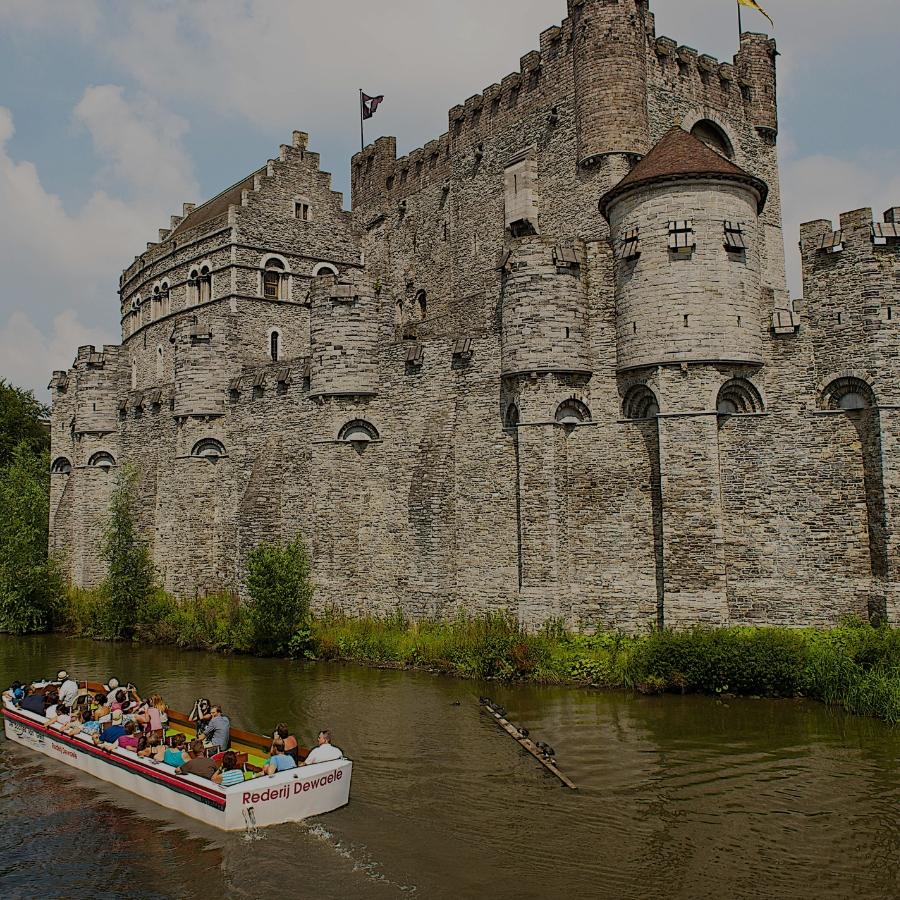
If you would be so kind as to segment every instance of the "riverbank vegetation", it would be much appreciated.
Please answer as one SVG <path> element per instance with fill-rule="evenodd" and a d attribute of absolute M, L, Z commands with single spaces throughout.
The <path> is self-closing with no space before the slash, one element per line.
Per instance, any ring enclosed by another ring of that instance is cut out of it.
<path fill-rule="evenodd" d="M 120 473 L 101 550 L 109 575 L 96 591 L 64 586 L 48 553 L 49 484 L 48 435 L 41 422 L 47 411 L 27 393 L 0 382 L 0 631 L 18 633 L 55 629 L 74 635 L 172 645 L 190 649 L 354 662 L 373 666 L 420 668 L 464 678 L 514 680 L 638 690 L 645 693 L 684 692 L 812 698 L 893 723 L 900 722 L 900 630 L 850 621 L 835 630 L 758 628 L 697 628 L 683 632 L 651 631 L 636 636 L 608 632 L 572 633 L 555 621 L 536 633 L 525 632 L 513 619 L 502 613 L 443 621 L 408 622 L 400 611 L 389 617 L 349 617 L 334 611 L 311 615 L 313 587 L 309 557 L 300 539 L 286 545 L 259 545 L 247 555 L 246 599 L 226 594 L 177 599 L 162 591 L 150 551 L 137 526 L 139 497 L 136 473 L 125 468 Z"/>

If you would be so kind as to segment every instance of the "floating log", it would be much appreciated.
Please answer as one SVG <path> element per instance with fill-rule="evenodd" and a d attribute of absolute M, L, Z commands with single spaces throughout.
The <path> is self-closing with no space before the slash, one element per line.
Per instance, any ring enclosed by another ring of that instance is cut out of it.
<path fill-rule="evenodd" d="M 499 727 L 516 740 L 516 742 L 536 759 L 549 771 L 554 775 L 567 787 L 573 790 L 577 790 L 577 786 L 559 770 L 554 759 L 550 758 L 527 736 L 528 732 L 520 729 L 510 723 L 492 702 L 486 698 L 481 698 L 480 705 L 492 717 Z M 499 708 L 504 713 L 506 711 Z"/>

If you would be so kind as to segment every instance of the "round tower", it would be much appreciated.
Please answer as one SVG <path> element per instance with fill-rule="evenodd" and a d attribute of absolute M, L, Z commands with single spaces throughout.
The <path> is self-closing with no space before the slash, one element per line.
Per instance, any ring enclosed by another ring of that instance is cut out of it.
<path fill-rule="evenodd" d="M 582 166 L 590 165 L 611 154 L 642 156 L 649 148 L 649 119 L 647 101 L 647 0 L 569 0 L 569 14 L 573 24 L 573 55 L 578 162 Z"/>
<path fill-rule="evenodd" d="M 502 372 L 504 376 L 531 372 L 590 373 L 587 353 L 587 300 L 581 273 L 582 251 L 574 248 L 555 247 L 535 236 L 518 241 L 509 258 L 502 296 Z"/>
<path fill-rule="evenodd" d="M 379 330 L 379 304 L 373 288 L 364 277 L 354 273 L 352 279 L 326 275 L 317 277 L 310 293 L 311 307 L 310 330 L 311 361 L 310 388 L 312 396 L 369 396 L 378 394 L 378 379 L 374 356 Z"/>
<path fill-rule="evenodd" d="M 763 234 L 758 221 L 767 193 L 766 185 L 679 128 L 671 129 L 632 172 L 600 200 L 600 209 L 609 221 L 616 258 L 616 317 L 618 370 L 677 363 L 733 363 L 762 364 L 761 254 Z"/>

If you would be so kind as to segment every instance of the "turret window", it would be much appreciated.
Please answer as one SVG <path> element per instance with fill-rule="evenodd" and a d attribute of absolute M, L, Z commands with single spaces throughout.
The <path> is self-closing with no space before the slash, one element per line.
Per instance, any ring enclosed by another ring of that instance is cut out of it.
<path fill-rule="evenodd" d="M 576 426 L 591 421 L 591 416 L 590 411 L 586 404 L 575 398 L 571 398 L 563 402 L 557 409 L 555 416 L 556 422 L 564 426 Z"/>
<path fill-rule="evenodd" d="M 694 229 L 692 220 L 676 220 L 668 222 L 669 242 L 669 250 L 678 255 L 688 255 L 692 254 L 696 246 Z"/>
<path fill-rule="evenodd" d="M 201 440 L 195 444 L 191 454 L 192 456 L 207 459 L 213 462 L 226 455 L 224 445 L 216 439 L 207 438 Z"/>
<path fill-rule="evenodd" d="M 655 418 L 660 414 L 660 407 L 654 392 L 646 385 L 641 384 L 633 387 L 626 393 L 623 403 L 623 414 L 626 419 L 637 420 Z"/>
<path fill-rule="evenodd" d="M 273 330 L 270 336 L 270 346 L 269 348 L 270 356 L 273 361 L 278 361 L 280 357 L 280 334 L 277 330 Z"/>
<path fill-rule="evenodd" d="M 338 437 L 338 441 L 360 445 L 364 445 L 380 439 L 379 432 L 370 422 L 363 420 L 353 420 L 342 427 Z"/>
<path fill-rule="evenodd" d="M 627 229 L 617 249 L 617 256 L 620 261 L 632 261 L 637 259 L 641 255 L 639 228 L 635 228 Z"/>
<path fill-rule="evenodd" d="M 69 475 L 72 470 L 71 462 L 65 457 L 60 457 L 55 459 L 51 467 L 51 474 L 60 474 Z"/>
<path fill-rule="evenodd" d="M 91 456 L 88 461 L 88 466 L 108 470 L 114 467 L 116 464 L 114 457 L 109 453 L 105 451 L 99 451 Z"/>
<path fill-rule="evenodd" d="M 746 238 L 744 232 L 744 224 L 725 220 L 724 225 L 724 247 L 731 253 L 742 254 L 747 248 Z"/>
<path fill-rule="evenodd" d="M 853 412 L 876 407 L 877 403 L 874 393 L 870 385 L 861 379 L 851 376 L 846 376 L 831 382 L 824 391 L 820 400 L 821 407 L 828 410 Z"/>
<path fill-rule="evenodd" d="M 764 412 L 764 405 L 762 397 L 757 388 L 749 381 L 745 379 L 737 378 L 726 382 L 721 388 L 717 397 L 716 411 L 719 416 L 745 415 Z"/>

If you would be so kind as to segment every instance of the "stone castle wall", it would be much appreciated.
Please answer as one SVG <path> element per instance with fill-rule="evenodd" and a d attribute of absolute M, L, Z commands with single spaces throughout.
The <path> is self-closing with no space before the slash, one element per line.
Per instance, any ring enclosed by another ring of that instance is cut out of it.
<path fill-rule="evenodd" d="M 851 613 L 900 619 L 894 523 L 900 515 L 900 482 L 894 461 L 897 237 L 863 211 L 846 217 L 839 251 L 832 223 L 812 223 L 803 229 L 806 302 L 793 307 L 786 292 L 778 174 L 774 43 L 747 33 L 733 62 L 721 63 L 657 34 L 645 0 L 569 0 L 569 16 L 522 59 L 521 69 L 450 111 L 448 133 L 398 159 L 395 140 L 383 137 L 352 160 L 353 211 L 347 213 L 302 132 L 248 178 L 202 206 L 187 205 L 121 276 L 122 346 L 81 349 L 71 371 L 53 375 L 51 540 L 73 581 L 90 586 L 103 578 L 98 546 L 110 493 L 124 463 L 140 471 L 140 522 L 168 590 L 180 594 L 241 589 L 247 554 L 257 543 L 303 537 L 312 553 L 317 604 L 358 612 L 404 611 L 413 618 L 508 609 L 530 626 L 558 617 L 574 625 L 624 628 L 722 622 L 830 624 Z M 677 123 L 770 188 L 761 214 L 751 191 L 713 178 L 642 186 L 603 219 L 597 203 Z M 684 259 L 669 256 L 667 222 L 692 219 L 697 249 Z M 725 220 L 742 221 L 748 250 L 735 256 L 724 249 Z M 640 226 L 640 257 L 620 258 L 625 229 Z"/>

